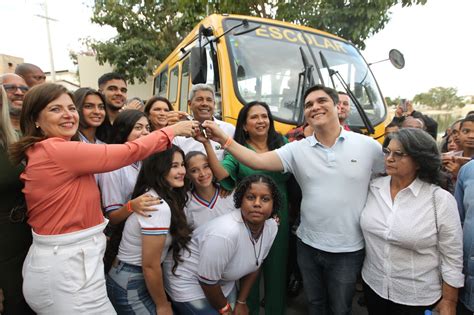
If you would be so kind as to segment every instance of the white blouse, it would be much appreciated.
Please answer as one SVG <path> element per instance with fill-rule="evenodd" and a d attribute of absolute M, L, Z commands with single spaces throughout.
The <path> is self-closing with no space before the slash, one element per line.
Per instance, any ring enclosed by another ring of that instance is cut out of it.
<path fill-rule="evenodd" d="M 462 229 L 455 199 L 450 193 L 436 186 L 423 181 L 417 178 L 407 187 L 399 192 L 392 202 L 390 191 L 390 176 L 374 179 L 370 184 L 367 202 L 361 216 L 361 226 L 365 240 L 366 248 L 366 256 L 362 271 L 362 278 L 380 297 L 403 305 L 430 305 L 436 302 L 441 296 L 442 292 L 440 272 L 444 281 L 455 288 L 463 287 L 464 277 L 462 273 L 463 263 Z M 438 227 L 439 233 L 436 229 L 433 193 L 435 189 Z"/>

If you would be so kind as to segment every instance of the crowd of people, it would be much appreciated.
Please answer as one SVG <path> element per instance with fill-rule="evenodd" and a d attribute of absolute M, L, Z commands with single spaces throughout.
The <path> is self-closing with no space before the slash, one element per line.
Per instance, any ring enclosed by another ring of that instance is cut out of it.
<path fill-rule="evenodd" d="M 202 83 L 191 86 L 188 103 L 191 114 L 174 110 L 168 99 L 155 95 L 145 102 L 128 96 L 127 80 L 119 73 L 107 73 L 98 78 L 98 88 L 80 88 L 73 93 L 60 85 L 45 82 L 44 72 L 32 64 L 21 64 L 15 74 L 1 74 L 0 147 L 2 205 L 0 209 L 0 314 L 217 314 L 234 315 L 259 314 L 262 306 L 268 315 L 286 314 L 288 289 L 293 290 L 303 283 L 309 314 L 351 314 L 356 285 L 361 282 L 368 314 L 424 314 L 428 310 L 437 310 L 441 315 L 474 314 L 474 288 L 474 163 L 474 114 L 450 125 L 438 147 L 436 122 L 414 109 L 409 100 L 397 108 L 393 121 L 386 126 L 384 144 L 352 130 L 346 121 L 352 111 L 348 94 L 320 85 L 311 86 L 303 95 L 305 123 L 284 136 L 276 131 L 270 106 L 258 100 L 243 105 L 235 126 L 214 117 L 215 97 L 213 87 Z"/>

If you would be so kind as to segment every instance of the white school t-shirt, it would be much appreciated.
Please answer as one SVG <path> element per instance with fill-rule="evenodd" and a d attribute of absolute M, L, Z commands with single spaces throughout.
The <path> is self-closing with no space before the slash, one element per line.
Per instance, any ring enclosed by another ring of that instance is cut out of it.
<path fill-rule="evenodd" d="M 276 221 L 272 219 L 266 220 L 262 234 L 254 247 L 250 239 L 249 233 L 242 219 L 240 210 L 236 210 L 212 220 L 196 229 L 193 233 L 192 239 L 188 246 L 190 251 L 182 250 L 181 255 L 183 262 L 179 263 L 174 275 L 171 270 L 174 264 L 172 256 L 168 255 L 163 264 L 163 268 L 165 276 L 165 289 L 173 301 L 182 302 L 187 302 L 205 298 L 204 293 L 199 283 L 214 284 L 219 283 L 224 295 L 228 296 L 234 287 L 236 281 L 258 269 L 266 258 L 275 238 L 278 228 Z M 258 260 L 258 266 L 256 262 L 256 255 Z"/>
<path fill-rule="evenodd" d="M 127 219 L 124 228 L 117 257 L 121 261 L 132 265 L 141 266 L 142 264 L 142 235 L 158 236 L 163 235 L 167 237 L 161 255 L 161 262 L 163 262 L 168 252 L 172 239 L 169 231 L 171 220 L 171 211 L 169 205 L 163 201 L 163 203 L 153 206 L 156 211 L 146 212 L 152 217 L 147 217 L 134 213 L 132 213 Z M 147 192 L 154 197 L 160 197 L 153 189 Z"/>
<path fill-rule="evenodd" d="M 130 200 L 135 186 L 136 182 L 142 163 L 141 161 L 140 161 L 111 172 L 101 173 L 98 177 L 98 183 L 100 188 L 102 199 L 102 204 L 103 208 L 106 213 L 120 208 Z"/>
<path fill-rule="evenodd" d="M 220 196 L 221 187 L 217 187 L 216 193 L 210 201 L 205 200 L 198 195 L 195 191 L 188 192 L 188 201 L 184 209 L 188 224 L 194 229 L 206 223 L 215 218 L 233 211 L 235 210 L 233 198 L 233 193 L 224 198 Z"/>

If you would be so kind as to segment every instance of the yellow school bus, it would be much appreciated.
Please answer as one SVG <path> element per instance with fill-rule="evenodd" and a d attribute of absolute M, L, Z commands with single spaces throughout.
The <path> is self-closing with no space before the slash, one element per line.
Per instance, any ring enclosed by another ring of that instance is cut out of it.
<path fill-rule="evenodd" d="M 239 111 L 244 104 L 254 100 L 264 101 L 269 105 L 275 120 L 277 130 L 283 134 L 292 128 L 303 123 L 303 107 L 302 95 L 309 86 L 319 83 L 349 93 L 351 98 L 351 113 L 347 121 L 352 130 L 359 130 L 377 139 L 382 139 L 387 112 L 387 108 L 373 74 L 357 48 L 349 42 L 334 35 L 310 28 L 276 20 L 237 15 L 213 14 L 201 21 L 163 62 L 154 73 L 154 93 L 168 98 L 176 110 L 188 111 L 188 94 L 192 84 L 205 83 L 212 85 L 216 91 L 216 102 L 215 115 L 220 119 L 235 124 Z"/>

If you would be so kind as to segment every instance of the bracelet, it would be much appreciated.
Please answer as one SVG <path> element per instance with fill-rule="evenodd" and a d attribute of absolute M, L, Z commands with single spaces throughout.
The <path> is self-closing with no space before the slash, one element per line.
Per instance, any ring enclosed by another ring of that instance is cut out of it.
<path fill-rule="evenodd" d="M 224 307 L 219 310 L 218 309 L 219 314 L 224 314 L 230 311 L 231 311 L 231 307 L 229 303 L 227 301 L 227 303 Z"/>
<path fill-rule="evenodd" d="M 133 210 L 131 205 L 131 201 L 130 199 L 127 203 L 127 211 L 131 213 L 133 212 Z"/>
<path fill-rule="evenodd" d="M 241 301 L 237 299 L 236 302 L 238 304 L 246 305 L 246 301 Z"/>
<path fill-rule="evenodd" d="M 233 140 L 232 137 L 229 136 L 223 146 L 223 149 L 227 149 L 231 144 Z"/>

